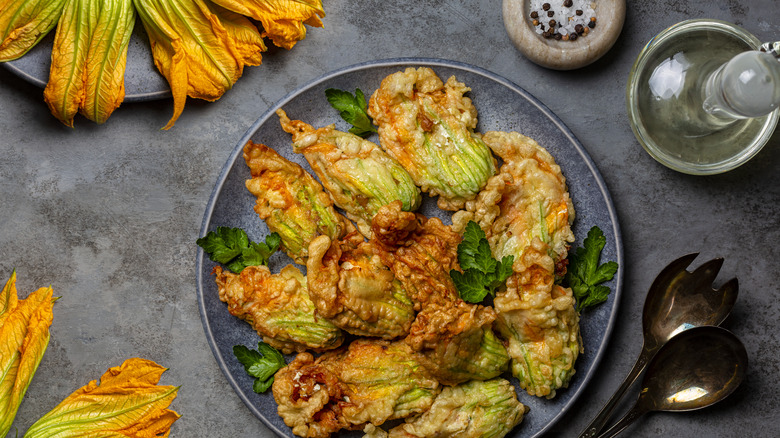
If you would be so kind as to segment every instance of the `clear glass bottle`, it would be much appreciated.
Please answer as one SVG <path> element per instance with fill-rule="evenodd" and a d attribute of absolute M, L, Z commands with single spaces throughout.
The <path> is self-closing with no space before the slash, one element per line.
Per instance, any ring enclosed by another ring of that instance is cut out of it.
<path fill-rule="evenodd" d="M 778 117 L 777 107 L 780 102 L 780 63 L 773 54 L 758 51 L 760 43 L 753 35 L 729 23 L 716 20 L 690 20 L 671 27 L 654 38 L 640 54 L 630 74 L 627 95 L 629 116 L 634 132 L 642 145 L 656 160 L 673 169 L 690 174 L 709 174 L 722 172 L 740 165 L 758 152 L 774 130 Z"/>

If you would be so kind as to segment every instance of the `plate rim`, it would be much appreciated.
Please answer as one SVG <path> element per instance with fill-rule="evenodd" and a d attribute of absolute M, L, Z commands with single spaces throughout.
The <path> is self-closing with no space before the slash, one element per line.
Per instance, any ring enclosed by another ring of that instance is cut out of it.
<path fill-rule="evenodd" d="M 32 75 L 20 68 L 11 61 L 0 63 L 3 66 L 11 73 L 28 83 L 39 88 L 45 89 L 48 83 Z M 125 96 L 122 103 L 146 102 L 151 101 L 165 99 L 171 97 L 171 92 L 169 88 L 168 90 L 163 90 L 144 93 L 137 93 Z"/>
<path fill-rule="evenodd" d="M 301 85 L 277 101 L 270 107 L 247 129 L 234 148 L 220 171 L 204 212 L 199 238 L 203 237 L 209 232 L 208 227 L 214 211 L 217 199 L 222 190 L 228 175 L 245 144 L 254 134 L 276 111 L 303 92 L 333 78 L 356 71 L 379 67 L 427 66 L 460 69 L 491 79 L 508 88 L 525 98 L 548 118 L 574 146 L 584 163 L 593 175 L 599 191 L 604 198 L 615 239 L 615 254 L 619 268 L 615 276 L 615 289 L 612 293 L 614 301 L 604 333 L 604 340 L 595 353 L 592 364 L 583 377 L 584 383 L 565 403 L 557 414 L 531 437 L 537 437 L 549 431 L 575 404 L 589 383 L 600 364 L 613 332 L 622 293 L 624 268 L 624 257 L 621 232 L 612 197 L 601 174 L 585 148 L 561 119 L 537 98 L 525 90 L 504 77 L 481 67 L 458 61 L 439 58 L 417 57 L 398 57 L 362 62 L 335 69 Z M 209 346 L 218 365 L 236 394 L 253 414 L 270 430 L 282 437 L 288 436 L 267 419 L 246 396 L 241 388 L 229 371 L 224 357 L 219 352 L 206 312 L 203 286 L 204 251 L 199 246 L 196 258 L 196 290 L 201 321 Z"/>

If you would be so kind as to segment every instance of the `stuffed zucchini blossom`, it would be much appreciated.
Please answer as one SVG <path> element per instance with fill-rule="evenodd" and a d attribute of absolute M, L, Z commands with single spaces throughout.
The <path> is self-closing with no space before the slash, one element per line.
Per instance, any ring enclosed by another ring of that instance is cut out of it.
<path fill-rule="evenodd" d="M 463 95 L 471 89 L 451 76 L 445 84 L 429 67 L 411 68 L 387 76 L 369 100 L 368 113 L 377 125 L 381 146 L 409 172 L 417 185 L 425 192 L 432 196 L 439 196 L 438 207 L 445 210 L 458 210 L 469 200 L 474 199 L 495 171 L 495 161 L 489 149 L 474 130 L 477 124 L 477 111 L 471 100 Z"/>
<path fill-rule="evenodd" d="M 395 160 L 374 143 L 351 133 L 338 131 L 333 125 L 317 129 L 299 120 L 291 121 L 281 108 L 277 113 L 284 130 L 292 135 L 294 151 L 303 154 L 337 206 L 344 210 L 348 218 L 354 221 L 363 235 L 367 237 L 371 237 L 371 221 L 381 207 L 400 199 L 403 211 L 414 211 L 420 206 L 421 200 L 420 192 L 408 172 Z"/>

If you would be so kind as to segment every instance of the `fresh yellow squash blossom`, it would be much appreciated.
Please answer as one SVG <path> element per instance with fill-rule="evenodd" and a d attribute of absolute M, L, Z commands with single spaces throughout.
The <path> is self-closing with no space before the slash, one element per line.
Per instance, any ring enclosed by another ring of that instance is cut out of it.
<path fill-rule="evenodd" d="M 211 0 L 230 10 L 250 17 L 261 22 L 264 30 L 262 35 L 271 39 L 276 46 L 290 49 L 299 41 L 305 39 L 306 31 L 304 24 L 314 27 L 322 27 L 324 23 L 319 19 L 325 16 L 321 0 Z"/>
<path fill-rule="evenodd" d="M 49 80 L 44 91 L 44 97 L 53 115 L 68 126 L 73 127 L 73 119 L 77 111 L 96 123 L 103 123 L 123 101 L 125 96 L 124 79 L 127 49 L 134 24 L 135 14 L 131 0 L 67 0 L 65 9 L 60 19 L 55 36 Z"/>
<path fill-rule="evenodd" d="M 164 129 L 170 129 L 182 112 L 187 96 L 213 101 L 221 97 L 242 76 L 244 65 L 259 65 L 266 47 L 258 30 L 247 18 L 223 8 L 206 0 L 133 0 L 135 6 L 149 37 L 153 56 L 156 67 L 168 79 L 174 102 L 174 114 Z"/>
<path fill-rule="evenodd" d="M 179 387 L 157 385 L 162 374 L 166 369 L 152 361 L 139 358 L 127 359 L 121 366 L 111 368 L 101 376 L 100 382 L 92 381 L 69 396 L 47 414 L 31 426 L 25 434 L 23 438 L 47 438 L 55 436 L 59 438 L 88 438 L 165 437 L 169 436 L 171 426 L 181 415 L 167 408 L 176 396 Z"/>
<path fill-rule="evenodd" d="M 0 436 L 6 436 L 13 422 L 16 413 L 49 342 L 49 330 L 53 316 L 53 305 L 52 291 L 50 287 L 38 289 L 23 300 L 18 299 L 16 287 L 16 274 L 14 271 L 0 294 Z"/>
<path fill-rule="evenodd" d="M 56 25 L 65 4 L 65 0 L 0 0 L 0 62 L 9 61 L 16 59 L 24 55 L 44 37 Z"/>

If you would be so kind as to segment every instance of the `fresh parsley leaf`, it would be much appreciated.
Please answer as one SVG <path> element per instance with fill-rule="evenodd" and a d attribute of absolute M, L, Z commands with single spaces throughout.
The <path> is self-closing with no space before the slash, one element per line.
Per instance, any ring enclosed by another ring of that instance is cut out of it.
<path fill-rule="evenodd" d="M 340 116 L 353 126 L 348 131 L 362 137 L 366 137 L 377 131 L 370 117 L 367 112 L 367 106 L 364 94 L 360 89 L 355 89 L 355 96 L 346 91 L 330 88 L 325 90 L 326 97 L 331 106 L 340 112 Z"/>
<path fill-rule="evenodd" d="M 279 249 L 280 239 L 278 233 L 273 233 L 266 238 L 265 243 L 250 242 L 248 248 L 243 249 L 241 256 L 243 262 L 246 266 L 259 265 L 266 265 L 271 255 Z"/>
<path fill-rule="evenodd" d="M 465 301 L 472 303 L 481 303 L 488 293 L 488 289 L 484 286 L 487 283 L 486 276 L 483 272 L 475 269 L 466 269 L 463 273 L 456 270 L 450 272 L 451 277 L 458 291 L 461 298 Z"/>
<path fill-rule="evenodd" d="M 583 247 L 577 249 L 569 254 L 569 262 L 565 281 L 572 290 L 577 302 L 577 307 L 579 311 L 595 306 L 607 300 L 611 289 L 600 284 L 612 279 L 617 271 L 618 265 L 614 260 L 599 265 L 601 253 L 606 243 L 606 238 L 600 228 L 594 226 L 589 231 L 583 242 Z"/>
<path fill-rule="evenodd" d="M 469 222 L 464 230 L 463 238 L 458 247 L 458 260 L 462 269 L 466 270 L 472 268 L 476 268 L 475 257 L 479 249 L 479 243 L 481 239 L 485 237 L 485 233 L 477 223 L 473 221 L 469 221 Z"/>
<path fill-rule="evenodd" d="M 247 266 L 266 265 L 271 255 L 278 250 L 281 240 L 277 232 L 267 236 L 264 243 L 251 242 L 245 231 L 239 228 L 218 227 L 215 231 L 208 232 L 205 237 L 197 239 L 196 243 L 202 248 L 212 261 L 223 264 L 232 272 L 239 273 Z"/>
<path fill-rule="evenodd" d="M 274 378 L 274 374 L 280 369 L 286 365 L 284 358 L 277 350 L 267 344 L 260 342 L 258 346 L 258 350 L 252 350 L 243 345 L 237 345 L 233 347 L 233 353 L 238 360 L 244 367 L 247 374 L 255 378 L 253 386 L 254 392 L 259 393 L 267 391 L 272 385 Z"/>
<path fill-rule="evenodd" d="M 227 263 L 241 254 L 242 250 L 249 245 L 249 239 L 245 231 L 239 228 L 217 227 L 216 231 L 209 232 L 206 236 L 195 241 L 209 256 L 211 260 L 220 263 Z"/>
<path fill-rule="evenodd" d="M 470 221 L 465 228 L 463 238 L 458 247 L 458 260 L 463 272 L 452 270 L 450 275 L 462 299 L 472 303 L 480 303 L 488 294 L 495 295 L 496 290 L 504 286 L 507 278 L 513 273 L 512 267 L 514 256 L 506 256 L 500 261 L 494 259 L 489 243 L 484 232 L 475 221 Z"/>

